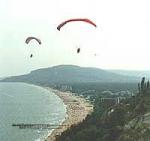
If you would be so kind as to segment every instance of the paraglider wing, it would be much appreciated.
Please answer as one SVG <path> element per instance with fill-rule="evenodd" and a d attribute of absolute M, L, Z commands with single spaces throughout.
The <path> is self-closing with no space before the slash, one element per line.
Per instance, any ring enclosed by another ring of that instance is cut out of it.
<path fill-rule="evenodd" d="M 32 40 L 34 39 L 35 40 L 40 44 L 41 44 L 41 40 L 35 37 L 28 37 L 25 42 L 27 44 Z"/>
<path fill-rule="evenodd" d="M 70 19 L 63 22 L 59 25 L 58 25 L 57 29 L 60 31 L 61 28 L 66 24 L 70 22 L 80 21 L 88 23 L 94 26 L 95 27 L 97 27 L 97 25 L 93 22 L 90 20 L 86 18 L 78 18 L 76 19 Z"/>

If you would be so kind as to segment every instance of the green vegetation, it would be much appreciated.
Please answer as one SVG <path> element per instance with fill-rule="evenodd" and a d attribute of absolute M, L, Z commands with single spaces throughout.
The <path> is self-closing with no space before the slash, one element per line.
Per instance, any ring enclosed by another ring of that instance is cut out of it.
<path fill-rule="evenodd" d="M 133 77 L 121 75 L 107 71 L 101 69 L 95 68 L 89 68 L 76 66 L 70 65 L 60 65 L 58 66 L 51 67 L 49 68 L 45 68 L 33 71 L 30 73 L 25 75 L 9 77 L 2 80 L 4 82 L 23 82 L 30 83 L 38 85 L 47 86 L 54 86 L 60 84 L 82 83 L 90 83 L 88 82 L 95 83 L 106 83 L 114 82 L 112 83 L 118 82 L 118 83 L 122 82 L 123 83 L 130 82 L 134 82 L 132 83 L 138 82 L 139 78 L 137 77 Z"/>
<path fill-rule="evenodd" d="M 104 94 L 102 93 L 97 94 L 97 92 L 94 96 L 94 110 L 91 115 L 88 115 L 86 119 L 81 123 L 77 125 L 74 125 L 60 136 L 57 137 L 57 141 L 149 141 L 150 139 L 150 130 L 144 123 L 144 114 L 150 111 L 150 104 L 149 106 L 150 98 L 150 88 L 149 81 L 145 82 L 145 78 L 142 78 L 142 82 L 138 84 L 138 90 L 137 94 L 133 96 L 127 97 L 126 98 L 121 100 L 119 104 L 110 104 L 110 100 L 101 100 L 104 98 Z"/>

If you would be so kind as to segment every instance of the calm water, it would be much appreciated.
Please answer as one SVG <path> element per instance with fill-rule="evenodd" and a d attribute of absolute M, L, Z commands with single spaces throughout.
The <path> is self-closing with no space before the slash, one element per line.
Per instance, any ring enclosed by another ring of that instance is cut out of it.
<path fill-rule="evenodd" d="M 47 90 L 37 86 L 25 84 L 23 83 L 0 83 L 0 141 L 43 141 L 43 138 L 45 138 L 51 130 L 43 129 L 20 129 L 17 127 L 12 127 L 12 123 L 35 123 L 39 124 L 41 123 L 56 124 L 60 124 L 65 117 L 66 113 L 66 109 L 61 99 L 51 92 Z"/>

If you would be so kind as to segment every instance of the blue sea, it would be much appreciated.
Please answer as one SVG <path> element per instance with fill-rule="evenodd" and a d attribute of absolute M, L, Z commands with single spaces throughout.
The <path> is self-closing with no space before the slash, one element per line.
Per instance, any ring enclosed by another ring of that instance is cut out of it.
<path fill-rule="evenodd" d="M 26 84 L 24 83 L 0 83 L 0 141 L 43 141 L 52 130 L 53 129 L 28 129 L 30 128 L 23 129 L 19 129 L 19 127 L 13 127 L 12 124 L 24 123 L 29 124 L 54 124 L 58 125 L 62 123 L 62 122 L 65 118 L 66 114 L 66 107 L 60 98 L 52 92 L 48 90 L 38 86 Z"/>

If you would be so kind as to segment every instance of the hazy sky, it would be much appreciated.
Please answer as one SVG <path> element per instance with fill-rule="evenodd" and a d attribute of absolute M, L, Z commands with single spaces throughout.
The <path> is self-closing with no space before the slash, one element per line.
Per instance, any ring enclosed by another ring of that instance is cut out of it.
<path fill-rule="evenodd" d="M 97 67 L 105 69 L 126 69 L 143 70 L 145 69 L 150 70 L 150 65 L 149 61 L 150 53 L 150 0 L 74 0 L 0 0 L 0 76 L 16 75 L 30 72 L 32 70 L 44 67 L 47 67 L 60 64 L 72 64 L 84 66 Z M 67 25 L 59 32 L 56 28 L 58 24 L 69 18 L 89 18 L 97 24 L 97 29 L 90 25 L 82 22 L 71 23 Z M 25 44 L 25 39 L 29 36 L 34 36 L 40 38 L 42 41 L 42 46 L 33 41 L 29 45 Z M 76 51 L 77 47 L 81 47 L 81 53 L 77 55 Z M 34 57 L 30 58 L 30 53 L 33 53 Z"/>

